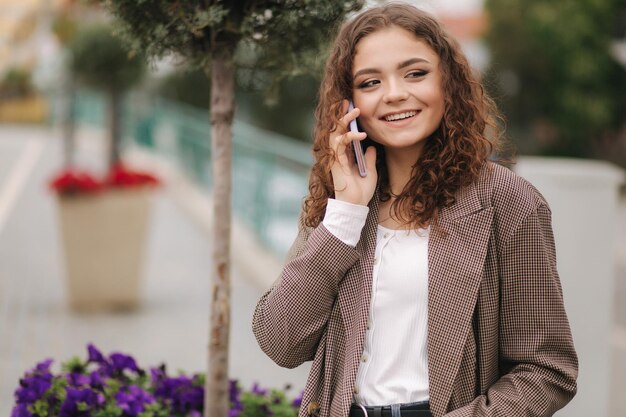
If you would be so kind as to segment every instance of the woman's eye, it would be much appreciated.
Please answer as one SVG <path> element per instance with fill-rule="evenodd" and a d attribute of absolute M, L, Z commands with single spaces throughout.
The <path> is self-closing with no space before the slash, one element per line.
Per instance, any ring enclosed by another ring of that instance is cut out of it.
<path fill-rule="evenodd" d="M 428 74 L 428 72 L 423 70 L 418 70 L 420 71 L 412 71 L 407 74 L 407 77 L 412 78 L 417 78 L 422 77 Z"/>
<path fill-rule="evenodd" d="M 379 83 L 381 81 L 377 80 L 370 80 L 362 82 L 358 86 L 358 88 L 363 89 L 361 88 L 366 88 L 371 87 Z"/>

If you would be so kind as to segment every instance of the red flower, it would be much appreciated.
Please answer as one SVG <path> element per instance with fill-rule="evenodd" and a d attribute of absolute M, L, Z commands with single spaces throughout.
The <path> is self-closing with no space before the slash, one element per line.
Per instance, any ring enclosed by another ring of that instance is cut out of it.
<path fill-rule="evenodd" d="M 64 170 L 52 179 L 49 184 L 51 188 L 61 194 L 91 194 L 97 192 L 102 188 L 103 184 L 92 176 L 86 172 L 73 169 Z"/>
<path fill-rule="evenodd" d="M 95 178 L 89 173 L 75 169 L 66 169 L 61 172 L 50 181 L 50 187 L 55 191 L 64 195 L 87 194 L 92 194 L 107 188 L 123 188 L 145 186 L 156 186 L 160 185 L 160 181 L 154 176 L 148 173 L 129 169 L 120 163 L 111 168 L 104 180 L 99 180 Z"/>
<path fill-rule="evenodd" d="M 108 187 L 119 187 L 119 188 L 150 185 L 159 185 L 160 183 L 158 179 L 149 173 L 127 169 L 123 164 L 119 163 L 112 167 L 104 182 Z"/>

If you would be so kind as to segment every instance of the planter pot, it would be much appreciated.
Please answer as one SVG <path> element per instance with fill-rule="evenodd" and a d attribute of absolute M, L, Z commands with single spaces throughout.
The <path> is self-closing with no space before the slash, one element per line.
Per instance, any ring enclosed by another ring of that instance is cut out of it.
<path fill-rule="evenodd" d="M 152 187 L 142 187 L 129 189 L 109 190 L 95 195 L 79 196 L 58 196 L 58 202 L 70 304 L 75 310 L 107 310 L 130 309 L 137 307 L 139 300 L 140 279 L 147 229 Z"/>

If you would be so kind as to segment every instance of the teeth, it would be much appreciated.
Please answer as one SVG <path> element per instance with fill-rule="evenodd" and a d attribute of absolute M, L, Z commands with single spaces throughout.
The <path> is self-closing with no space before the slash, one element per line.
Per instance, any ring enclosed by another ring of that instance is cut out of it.
<path fill-rule="evenodd" d="M 385 119 L 387 121 L 393 121 L 407 118 L 415 115 L 418 113 L 415 111 L 410 111 L 408 112 L 386 116 Z"/>

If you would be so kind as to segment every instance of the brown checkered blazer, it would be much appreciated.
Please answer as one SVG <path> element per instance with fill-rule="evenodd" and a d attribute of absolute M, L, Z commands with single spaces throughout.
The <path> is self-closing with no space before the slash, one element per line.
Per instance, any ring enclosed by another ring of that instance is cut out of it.
<path fill-rule="evenodd" d="M 438 219 L 440 227 L 431 229 L 429 244 L 428 354 L 430 400 L 433 416 L 549 416 L 566 404 L 576 392 L 577 359 L 563 303 L 561 286 L 557 272 L 550 211 L 545 200 L 533 186 L 504 167 L 488 163 L 476 183 L 459 191 L 455 204 L 442 210 Z M 356 249 L 340 241 L 321 224 L 314 229 L 305 227 L 301 219 L 299 234 L 288 254 L 288 260 L 280 277 L 258 303 L 253 320 L 253 331 L 263 351 L 280 366 L 291 368 L 313 359 L 311 371 L 307 381 L 299 416 L 348 417 L 364 339 L 370 300 L 379 201 L 376 195 L 370 203 L 370 213 Z"/>

